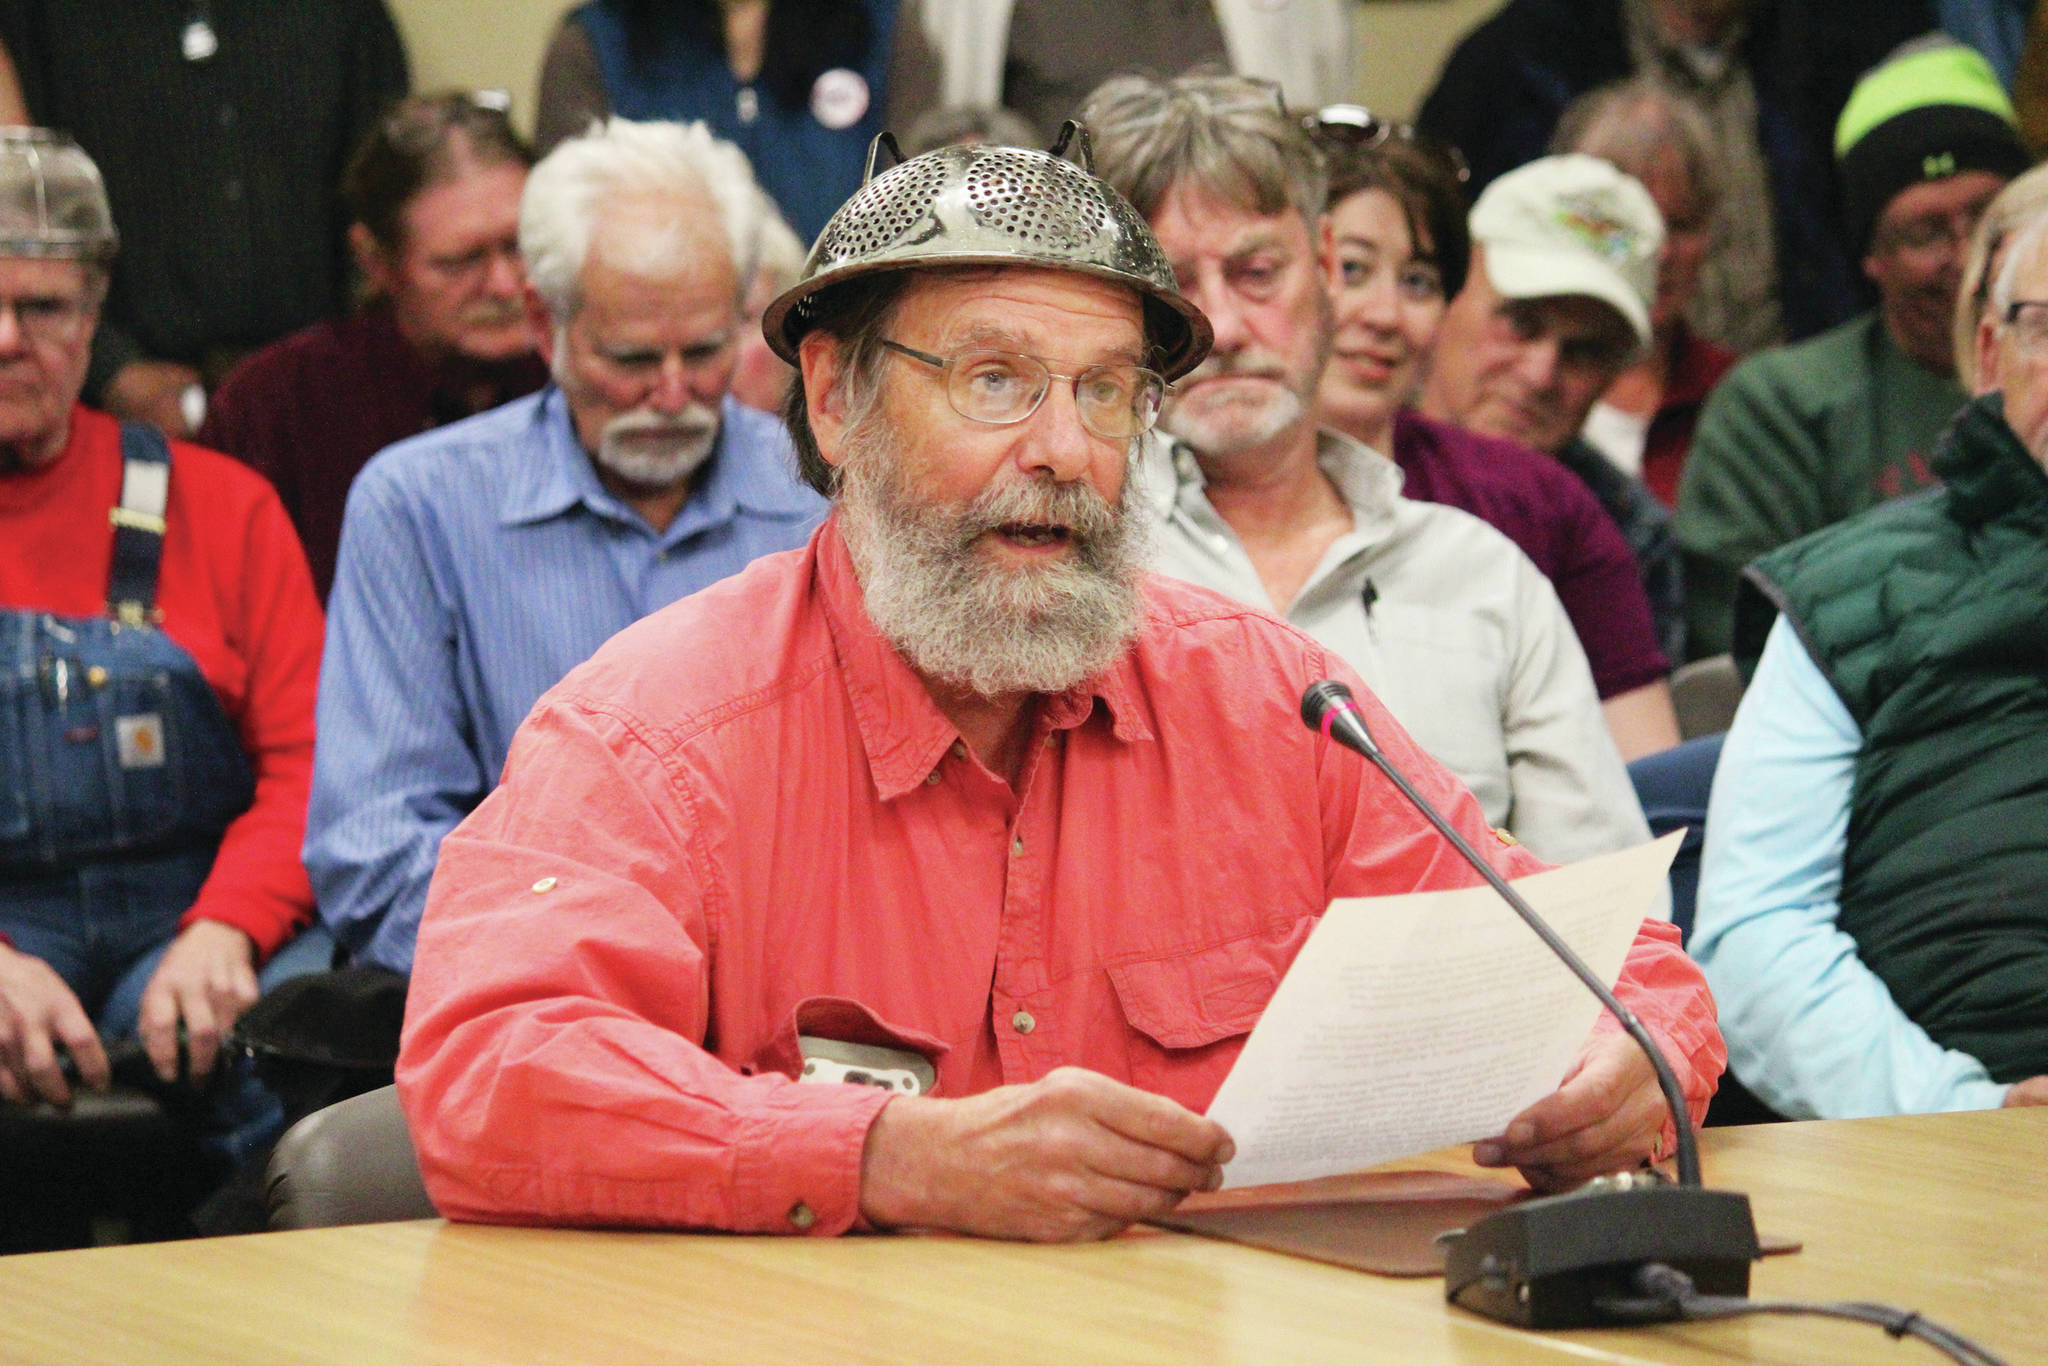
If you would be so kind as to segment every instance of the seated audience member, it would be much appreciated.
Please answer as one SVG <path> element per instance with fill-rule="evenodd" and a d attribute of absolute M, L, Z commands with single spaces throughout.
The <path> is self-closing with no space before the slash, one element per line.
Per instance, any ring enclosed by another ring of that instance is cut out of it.
<path fill-rule="evenodd" d="M 1977 377 L 1975 350 L 1977 328 L 1991 316 L 1991 290 L 2010 238 L 2021 225 L 2048 207 L 2048 166 L 2037 165 L 2009 182 L 1985 209 L 1972 236 L 1969 252 L 1960 280 L 1952 336 L 1957 379 L 1964 388 L 1975 390 Z"/>
<path fill-rule="evenodd" d="M 1933 460 L 1941 491 L 1880 508 L 1768 554 L 1748 568 L 1736 620 L 1738 657 L 1762 656 L 1726 744 L 1714 787 L 1693 948 L 1722 1007 L 1731 1057 L 1750 1090 L 1790 1117 L 1831 1117 L 2048 1103 L 2048 689 L 2048 275 L 2048 221 L 2037 215 L 2015 235 L 1993 289 L 1991 314 L 1977 329 L 1977 397 L 1944 435 Z"/>
<path fill-rule="evenodd" d="M 1509 539 L 1466 512 L 1400 497 L 1401 471 L 1385 456 L 1317 422 L 1314 397 L 1330 356 L 1335 321 L 1328 286 L 1331 257 L 1320 234 L 1326 183 L 1324 160 L 1300 123 L 1277 108 L 1267 87 L 1233 76 L 1185 76 L 1170 82 L 1130 75 L 1100 86 L 1086 107 L 1099 173 L 1145 215 L 1186 295 L 1215 323 L 1214 348 L 1165 403 L 1160 425 L 1177 440 L 1150 443 L 1144 495 L 1162 521 L 1154 540 L 1156 569 L 1286 616 L 1351 665 L 1418 744 L 1473 792 L 1486 816 L 1547 861 L 1566 862 L 1644 841 L 1649 832 L 1603 719 L 1584 654 L 1551 586 Z M 1393 318 L 1405 305 L 1396 273 L 1377 269 L 1354 292 L 1360 309 Z"/>
<path fill-rule="evenodd" d="M 1675 529 L 1684 557 L 1690 651 L 1697 657 L 1728 652 L 1737 576 L 1745 564 L 1767 551 L 1935 480 L 1928 458 L 1938 434 L 1968 397 L 1955 381 L 1951 334 L 1963 253 L 1978 216 L 2009 178 L 2028 167 L 2006 97 L 1981 55 L 1939 39 L 1895 58 L 1865 75 L 1843 112 L 1836 142 L 1852 244 L 1880 297 L 1876 309 L 1808 342 L 1749 358 L 1727 375 L 1703 410 L 1680 489 Z"/>
<path fill-rule="evenodd" d="M 767 305 L 801 280 L 807 250 L 763 193 L 760 211 L 760 225 L 754 269 L 745 293 L 735 367 L 730 386 L 731 395 L 744 406 L 770 414 L 779 414 L 793 375 L 792 369 L 767 344 L 759 324 Z"/>
<path fill-rule="evenodd" d="M 899 0 L 590 0 L 569 8 L 550 43 L 539 76 L 537 137 L 543 151 L 613 113 L 634 120 L 698 121 L 745 153 L 759 182 L 797 232 L 808 242 L 842 200 L 860 186 L 871 140 L 882 130 Z"/>
<path fill-rule="evenodd" d="M 929 109 L 916 118 L 900 141 L 905 155 L 914 156 L 943 146 L 956 145 L 998 145 L 1036 149 L 1048 145 L 1049 139 L 1019 114 L 1004 107 L 960 105 Z"/>
<path fill-rule="evenodd" d="M 46 130 L 8 129 L 0 140 L 0 584 L 0 1097 L 68 1105 L 74 1096 L 56 1050 L 66 1050 L 85 1086 L 108 1087 L 108 1042 L 138 1038 L 165 1084 L 233 1069 L 234 1083 L 214 1090 L 205 1137 L 226 1164 L 273 1137 L 282 1109 L 222 1052 L 222 1036 L 264 988 L 292 972 L 325 966 L 331 946 L 310 924 L 313 898 L 298 857 L 310 776 L 321 620 L 301 549 L 273 492 L 256 474 L 228 459 L 78 404 L 117 238 L 98 170 L 78 146 Z"/>
<path fill-rule="evenodd" d="M 1055 132 L 1078 113 L 1094 87 L 1118 72 L 1182 73 L 1196 68 L 1221 69 L 1278 84 L 1296 102 L 1311 105 L 1344 98 L 1358 75 L 1352 18 L 1343 0 L 1079 0 L 903 0 L 890 76 L 889 124 L 896 129 L 910 129 L 927 111 L 954 106 L 1010 109 L 1038 129 Z"/>
<path fill-rule="evenodd" d="M 1500 178 L 1483 194 L 1471 213 L 1472 261 L 1463 287 L 1447 306 L 1418 406 L 1429 417 L 1530 446 L 1553 457 L 1592 490 L 1633 551 L 1664 655 L 1678 658 L 1683 638 L 1682 586 L 1667 512 L 1638 480 L 1622 472 L 1582 438 L 1581 430 L 1594 401 L 1648 346 L 1662 230 L 1656 207 L 1640 184 L 1597 158 L 1574 155 L 1543 158 Z M 1664 741 L 1676 743 L 1675 722 Z"/>
<path fill-rule="evenodd" d="M 737 351 L 742 285 L 750 277 L 761 202 L 741 154 L 700 126 L 612 121 L 560 146 L 532 171 L 521 204 L 519 243 L 529 279 L 529 311 L 556 381 L 540 393 L 392 447 L 365 468 L 349 498 L 331 609 L 306 857 L 325 919 L 355 959 L 405 973 L 440 841 L 495 785 L 515 728 L 542 693 L 620 628 L 743 567 L 758 555 L 799 545 L 822 514 L 818 498 L 795 482 L 786 440 L 774 420 L 734 403 L 726 393 Z"/>
<path fill-rule="evenodd" d="M 1706 338 L 1741 353 L 1821 331 L 1846 319 L 1857 307 L 1853 273 L 1839 241 L 1827 154 L 1829 135 L 1855 74 L 1931 24 L 1929 0 L 1861 0 L 1851 11 L 1836 0 L 1509 0 L 1457 45 L 1419 114 L 1420 126 L 1462 148 L 1472 159 L 1478 189 L 1550 149 L 1557 122 L 1571 100 L 1630 76 L 1655 81 L 1700 104 L 1723 163 L 1725 193 L 1713 226 L 1713 242 L 1688 321 Z"/>
<path fill-rule="evenodd" d="M 1559 123 L 1554 150 L 1598 156 L 1642 183 L 1656 205 L 1665 229 L 1654 299 L 1650 308 L 1652 340 L 1644 354 L 1612 383 L 1588 415 L 1583 436 L 1621 471 L 1636 476 L 1669 508 L 1675 505 L 1678 483 L 1703 402 L 1737 359 L 1734 353 L 1696 334 L 1684 318 L 1709 248 L 1710 224 L 1720 197 L 1719 157 L 1706 122 L 1685 98 L 1658 84 L 1639 78 L 1588 94 L 1568 108 Z"/>
<path fill-rule="evenodd" d="M 243 354 L 345 309 L 350 285 L 345 211 L 335 189 L 347 160 L 391 103 L 410 88 L 404 47 L 384 0 L 204 0 L 168 7 L 87 0 L 20 0 L 0 6 L 0 29 L 37 122 L 69 131 L 101 167 L 118 211 L 124 246 L 104 303 L 84 396 L 117 417 L 150 421 L 173 437 L 190 437 L 203 422 L 208 393 Z"/>
<path fill-rule="evenodd" d="M 250 356 L 231 372 L 215 395 L 199 439 L 252 465 L 272 481 L 298 529 L 323 600 L 330 590 L 347 491 L 359 470 L 382 447 L 534 391 L 547 378 L 526 316 L 517 241 L 519 201 L 532 156 L 499 105 L 466 93 L 407 98 L 375 128 L 350 162 L 341 184 L 354 218 L 349 240 L 370 292 L 370 303 L 351 316 L 317 323 Z"/>
<path fill-rule="evenodd" d="M 1505 533 L 1551 581 L 1585 652 L 1614 739 L 1629 756 L 1668 745 L 1668 664 L 1659 649 L 1634 555 L 1590 489 L 1562 465 L 1537 450 L 1422 417 L 1409 408 L 1434 353 L 1445 300 L 1462 290 L 1470 257 L 1469 227 L 1454 154 L 1409 130 L 1392 128 L 1355 106 L 1331 106 L 1317 116 L 1318 135 L 1329 162 L 1336 333 L 1317 397 L 1318 421 L 1394 458 L 1402 473 L 1404 497 L 1458 506 Z M 1395 281 L 1399 307 L 1386 307 L 1385 281 Z"/>
<path fill-rule="evenodd" d="M 1332 896 L 1471 885 L 1474 876 L 1376 774 L 1301 726 L 1297 706 L 1309 682 L 1350 670 L 1313 640 L 1260 611 L 1140 569 L 1147 520 L 1129 476 L 1163 389 L 1203 358 L 1210 332 L 1134 209 L 1073 164 L 1036 151 L 943 148 L 879 176 L 827 225 L 807 280 L 768 311 L 766 330 L 801 373 L 787 412 L 804 474 L 837 508 L 803 552 L 774 557 L 625 631 L 542 700 L 518 733 L 501 787 L 445 842 L 420 940 L 398 1082 L 431 1196 L 453 1218 L 837 1234 L 859 1223 L 1039 1239 L 1101 1237 L 1216 1183 L 1230 1137 L 1201 1115 L 1291 958 Z M 1559 1087 L 1476 1151 L 1554 1187 L 1661 1152 L 1666 1124 L 1648 1063 L 1607 1020 Z M 1672 1050 L 1695 1112 L 1721 1066 L 1710 1002 L 1667 923 L 1645 922 L 1617 987 Z M 1361 704 L 1392 755 L 1505 872 L 1541 866 L 1491 835 L 1477 806 L 1361 688 Z M 969 183 L 1028 184 L 1043 213 L 1006 229 L 971 217 Z M 884 1066 L 911 1085 L 838 1084 L 833 1060 Z"/>

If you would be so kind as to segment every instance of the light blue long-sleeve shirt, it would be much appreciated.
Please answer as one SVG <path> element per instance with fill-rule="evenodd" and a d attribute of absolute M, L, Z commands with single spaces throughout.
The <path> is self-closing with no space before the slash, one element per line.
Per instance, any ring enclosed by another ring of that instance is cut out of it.
<path fill-rule="evenodd" d="M 497 783 L 514 732 L 539 696 L 619 630 L 657 609 L 735 573 L 760 555 L 799 547 L 826 512 L 823 500 L 797 482 L 786 436 L 776 420 L 726 400 L 719 438 L 688 501 L 663 533 L 603 488 L 573 429 L 564 397 L 552 388 L 391 447 L 365 467 L 348 497 L 320 678 L 314 775 L 305 856 L 323 918 L 356 959 L 409 972 L 417 928 L 441 840 Z"/>
<path fill-rule="evenodd" d="M 1785 618 L 1776 623 L 1723 748 L 1710 800 L 1696 922 L 1688 948 L 1703 969 L 1714 994 L 1733 1072 L 1768 1106 L 1795 1119 L 1996 1108 L 2007 1092 L 1974 1056 L 1941 1047 L 1899 1009 L 1886 986 L 1858 957 L 1855 941 L 1836 924 L 1852 784 L 1863 737 L 1851 716 Z"/>

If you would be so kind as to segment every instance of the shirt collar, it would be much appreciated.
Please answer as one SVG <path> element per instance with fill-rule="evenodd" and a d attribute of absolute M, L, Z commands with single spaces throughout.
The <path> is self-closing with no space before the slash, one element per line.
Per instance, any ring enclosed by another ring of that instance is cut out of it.
<path fill-rule="evenodd" d="M 818 532 L 816 559 L 820 595 L 879 800 L 890 801 L 920 786 L 961 735 L 932 698 L 922 679 L 875 627 L 865 612 L 861 589 L 835 513 Z M 1044 699 L 1037 724 L 1042 733 L 1076 728 L 1091 718 L 1098 699 L 1108 710 L 1111 733 L 1126 744 L 1154 738 L 1141 712 L 1128 650 L 1109 669 L 1067 691 Z"/>
<path fill-rule="evenodd" d="M 1355 515 L 1357 532 L 1374 537 L 1391 525 L 1405 476 L 1392 460 L 1347 435 L 1326 428 L 1317 430 L 1317 464 Z M 1206 478 L 1192 449 L 1185 441 L 1163 436 L 1150 441 L 1141 458 L 1141 488 L 1158 518 L 1170 517 L 1176 505 L 1193 503 L 1206 508 Z"/>
<path fill-rule="evenodd" d="M 540 394 L 530 414 L 531 432 L 527 445 L 537 448 L 540 457 L 511 468 L 500 512 L 501 524 L 509 526 L 534 523 L 563 515 L 579 504 L 609 520 L 644 526 L 638 515 L 601 485 L 590 454 L 582 447 L 561 389 L 551 382 Z M 722 399 L 720 429 L 688 501 L 661 539 L 672 540 L 733 519 L 742 511 L 794 521 L 815 514 L 815 502 L 787 480 L 771 481 L 758 478 L 761 461 L 748 459 L 743 444 L 775 440 L 774 419 L 743 409 L 729 395 Z"/>

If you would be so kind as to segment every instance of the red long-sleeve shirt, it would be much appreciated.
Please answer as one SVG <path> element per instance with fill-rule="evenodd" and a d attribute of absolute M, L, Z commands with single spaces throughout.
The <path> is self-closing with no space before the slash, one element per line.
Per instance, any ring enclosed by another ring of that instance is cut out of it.
<path fill-rule="evenodd" d="M 300 859 L 312 765 L 314 707 L 323 623 L 303 551 L 274 491 L 260 476 L 216 452 L 175 442 L 157 601 L 165 634 L 192 655 L 239 735 L 256 780 L 254 802 L 229 825 L 211 873 L 182 924 L 200 917 L 242 928 L 265 957 L 312 919 L 313 895 Z M 109 511 L 119 503 L 122 475 L 118 424 L 104 413 L 75 406 L 68 445 L 56 459 L 23 473 L 0 475 L 0 606 L 78 616 L 104 615 L 113 544 Z"/>
<path fill-rule="evenodd" d="M 419 940 L 398 1079 L 430 1193 L 445 1214 L 479 1220 L 838 1232 L 856 1221 L 864 1135 L 889 1093 L 865 1086 L 796 1084 L 799 1033 L 914 1050 L 935 1063 L 938 1096 L 963 1096 L 1074 1064 L 1204 1109 L 1309 930 L 1332 898 L 1467 886 L 1479 879 L 1378 773 L 1304 729 L 1295 711 L 1306 684 L 1329 675 L 1350 680 L 1386 752 L 1511 877 L 1542 865 L 1493 838 L 1474 799 L 1414 745 L 1347 670 L 1308 636 L 1253 609 L 1170 579 L 1147 580 L 1148 624 L 1132 649 L 1099 679 L 1044 702 L 1015 788 L 975 759 L 917 677 L 868 621 L 835 521 L 801 551 L 774 556 L 627 629 L 542 699 L 514 740 L 502 785 L 444 842 Z M 1726 1060 L 1705 986 L 1667 923 L 1646 924 L 1615 989 L 1666 1047 L 1697 1119 Z"/>

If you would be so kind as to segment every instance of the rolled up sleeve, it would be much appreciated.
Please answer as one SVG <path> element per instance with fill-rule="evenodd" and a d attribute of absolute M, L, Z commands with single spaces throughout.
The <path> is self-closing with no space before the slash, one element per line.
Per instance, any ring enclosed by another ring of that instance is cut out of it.
<path fill-rule="evenodd" d="M 706 1051 L 712 901 L 691 791 L 676 781 L 627 716 L 545 700 L 515 741 L 503 784 L 443 845 L 420 935 L 397 1078 L 431 1197 L 446 1216 L 477 1221 L 716 1228 L 735 1231 L 834 1234 L 859 1219 L 860 1168 L 867 1130 L 889 1095 L 872 1087 L 801 1085 L 780 1074 L 745 1075 Z"/>

